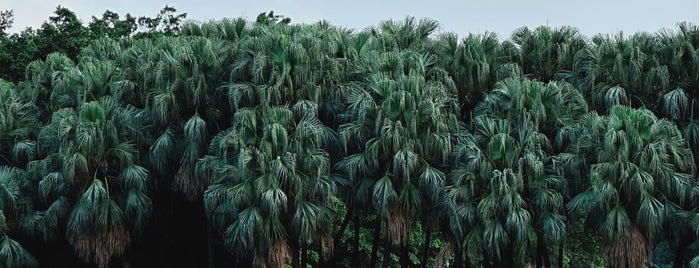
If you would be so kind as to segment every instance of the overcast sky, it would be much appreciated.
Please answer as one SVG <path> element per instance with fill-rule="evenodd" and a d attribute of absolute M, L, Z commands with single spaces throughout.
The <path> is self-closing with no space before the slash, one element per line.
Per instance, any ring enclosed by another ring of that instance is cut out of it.
<path fill-rule="evenodd" d="M 420 18 L 427 17 L 439 20 L 441 27 L 439 32 L 457 32 L 461 37 L 469 33 L 496 32 L 501 38 L 508 38 L 512 31 L 522 26 L 534 27 L 541 25 L 557 26 L 568 25 L 577 27 L 584 34 L 589 36 L 596 33 L 615 33 L 622 30 L 626 34 L 641 31 L 655 32 L 664 28 L 674 28 L 677 22 L 688 21 L 695 23 L 699 20 L 699 0 L 578 0 L 574 1 L 556 0 L 486 0 L 472 1 L 424 0 L 420 1 L 374 0 L 335 1 L 325 0 L 200 0 L 196 1 L 172 0 L 168 1 L 148 0 L 0 0 L 0 9 L 13 9 L 15 14 L 14 28 L 9 32 L 17 32 L 27 27 L 37 28 L 50 17 L 57 6 L 61 5 L 75 12 L 83 22 L 88 22 L 93 15 L 99 16 L 107 9 L 122 15 L 130 13 L 134 16 L 155 16 L 160 9 L 166 5 L 174 6 L 178 11 L 188 13 L 187 19 L 200 21 L 242 16 L 253 20 L 259 13 L 271 10 L 291 18 L 293 23 L 312 23 L 324 19 L 334 24 L 360 30 L 388 19 L 401 19 L 409 15 Z"/>

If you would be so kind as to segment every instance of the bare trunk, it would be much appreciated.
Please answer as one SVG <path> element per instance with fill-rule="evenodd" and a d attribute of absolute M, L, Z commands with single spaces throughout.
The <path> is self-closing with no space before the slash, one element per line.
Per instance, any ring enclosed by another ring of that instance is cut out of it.
<path fill-rule="evenodd" d="M 352 206 L 351 205 L 348 209 L 348 211 L 343 220 L 340 226 L 340 228 L 336 236 L 334 241 L 339 244 L 341 240 L 344 235 L 345 232 L 350 220 L 354 213 L 352 210 Z"/>
<path fill-rule="evenodd" d="M 549 268 L 551 267 L 550 256 L 549 254 L 547 245 L 546 245 L 544 236 L 541 232 L 537 232 L 537 245 L 536 262 L 536 266 L 539 267 L 544 267 Z"/>
<path fill-rule="evenodd" d="M 300 267 L 299 262 L 300 264 L 300 253 L 299 255 L 300 249 L 300 242 L 298 238 L 296 238 L 292 237 L 289 241 L 289 247 L 291 248 L 292 254 L 292 260 L 291 266 L 294 268 L 298 268 Z"/>
<path fill-rule="evenodd" d="M 301 244 L 301 268 L 306 268 L 308 263 L 308 243 L 304 241 L 302 241 Z"/>
<path fill-rule="evenodd" d="M 463 248 L 456 243 L 455 244 L 455 259 L 453 267 L 458 268 L 464 267 L 463 260 Z"/>
<path fill-rule="evenodd" d="M 491 268 L 495 266 L 492 265 L 492 261 L 494 261 L 490 258 L 485 250 L 484 249 L 482 253 L 483 259 L 483 266 L 487 268 Z"/>
<path fill-rule="evenodd" d="M 353 240 L 354 248 L 353 261 L 354 267 L 360 267 L 362 266 L 360 262 L 360 242 L 359 244 L 360 238 L 360 219 L 358 211 L 354 211 L 354 242 Z M 373 253 L 372 251 L 372 255 L 373 257 Z"/>
<path fill-rule="evenodd" d="M 499 267 L 515 267 L 514 256 L 514 251 L 512 247 L 510 246 L 508 246 L 500 261 L 502 265 L 498 266 Z"/>
<path fill-rule="evenodd" d="M 687 247 L 691 244 L 689 240 L 686 238 L 681 236 L 676 251 L 674 258 L 673 264 L 673 268 L 680 268 L 689 267 L 686 262 L 686 253 Z"/>
<path fill-rule="evenodd" d="M 565 236 L 563 236 L 559 244 L 559 252 L 558 260 L 559 268 L 563 268 L 564 266 L 563 259 L 564 255 L 565 243 Z"/>
<path fill-rule="evenodd" d="M 400 247 L 400 259 L 401 267 L 404 268 L 409 268 L 411 265 L 410 257 L 409 256 L 410 250 L 410 246 L 408 241 L 404 241 Z"/>
<path fill-rule="evenodd" d="M 391 240 L 387 238 L 385 239 L 384 240 L 384 252 L 382 266 L 384 268 L 388 268 L 390 263 L 391 263 L 391 256 L 390 256 L 392 249 L 392 242 L 390 241 Z"/>
<path fill-rule="evenodd" d="M 340 226 L 339 230 L 336 234 L 334 240 L 334 248 L 338 248 L 342 247 L 343 243 L 342 239 L 348 226 L 350 221 L 355 213 L 354 213 L 352 204 L 350 203 L 348 209 Z M 322 258 L 321 265 L 326 265 L 332 263 L 336 263 L 338 259 L 343 259 L 347 256 L 344 251 L 339 254 L 333 254 L 327 258 Z M 351 245 L 351 240 L 346 242 Z M 356 256 L 357 254 L 352 255 Z"/>
<path fill-rule="evenodd" d="M 432 228 L 428 227 L 427 227 L 425 231 L 425 240 L 423 250 L 422 267 L 427 267 L 428 262 L 430 254 L 430 248 L 432 232 Z"/>
<path fill-rule="evenodd" d="M 215 237 L 215 231 L 210 222 L 207 222 L 207 229 L 208 237 L 207 235 L 208 249 L 208 262 L 209 268 L 213 268 L 217 267 L 216 262 L 215 245 L 214 241 Z"/>
<path fill-rule="evenodd" d="M 376 267 L 376 265 L 378 261 L 378 249 L 380 241 L 381 227 L 381 220 L 379 216 L 375 221 L 374 232 L 372 249 L 370 263 L 369 267 Z"/>

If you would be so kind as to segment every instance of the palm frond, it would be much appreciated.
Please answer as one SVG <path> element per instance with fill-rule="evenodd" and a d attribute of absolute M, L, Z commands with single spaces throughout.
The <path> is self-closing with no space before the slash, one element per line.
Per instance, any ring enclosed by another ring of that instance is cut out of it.
<path fill-rule="evenodd" d="M 149 159 L 151 163 L 158 171 L 162 173 L 168 165 L 171 156 L 174 150 L 175 143 L 174 142 L 174 135 L 171 129 L 168 129 L 159 136 L 151 146 L 149 152 Z"/>
<path fill-rule="evenodd" d="M 39 264 L 33 256 L 17 242 L 13 240 L 6 235 L 4 235 L 0 240 L 0 267 L 6 267 L 29 268 L 38 267 Z"/>
<path fill-rule="evenodd" d="M 153 205 L 151 200 L 146 194 L 141 191 L 137 189 L 131 189 L 128 193 L 126 199 L 124 211 L 125 219 L 132 224 L 133 228 L 131 229 L 138 231 L 143 230 L 151 214 Z"/>
<path fill-rule="evenodd" d="M 388 176 L 384 176 L 376 182 L 373 188 L 372 202 L 379 215 L 383 217 L 388 218 L 391 210 L 395 205 L 398 196 L 389 177 Z"/>

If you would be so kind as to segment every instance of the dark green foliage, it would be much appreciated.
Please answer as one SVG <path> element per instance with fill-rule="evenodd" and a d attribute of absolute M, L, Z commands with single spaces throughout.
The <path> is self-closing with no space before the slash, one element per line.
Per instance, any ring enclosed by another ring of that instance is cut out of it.
<path fill-rule="evenodd" d="M 651 250 L 662 244 L 652 266 L 673 263 L 677 268 L 699 263 L 696 246 L 699 232 L 699 186 L 695 178 L 695 154 L 699 146 L 699 124 L 693 113 L 697 105 L 699 27 L 681 22 L 677 31 L 583 38 L 574 27 L 519 29 L 506 41 L 491 33 L 460 37 L 450 33 L 434 35 L 440 24 L 430 19 L 389 20 L 359 32 L 321 22 L 295 26 L 289 18 L 269 11 L 250 21 L 241 18 L 201 23 L 181 23 L 187 16 L 168 5 L 154 17 L 119 16 L 111 10 L 83 25 L 72 11 L 61 7 L 39 28 L 0 38 L 0 133 L 0 267 L 33 267 L 41 265 L 120 267 L 280 267 L 398 267 L 488 267 L 559 266 L 563 267 L 642 266 Z M 0 12 L 0 33 L 12 22 L 12 12 Z"/>
<path fill-rule="evenodd" d="M 4 10 L 0 11 L 0 36 L 4 37 L 7 33 L 5 31 L 10 28 L 11 28 L 13 23 L 14 23 L 14 14 L 13 10 Z"/>
<path fill-rule="evenodd" d="M 38 266 L 38 262 L 17 242 L 13 240 L 6 235 L 4 235 L 0 240 L 0 267 L 5 268 L 30 268 Z"/>
<path fill-rule="evenodd" d="M 13 21 L 13 11 L 0 11 L 0 66 L 5 67 L 0 70 L 0 78 L 14 82 L 18 82 L 25 79 L 25 68 L 31 61 L 42 60 L 50 53 L 59 52 L 65 54 L 72 60 L 76 60 L 81 50 L 101 38 L 111 38 L 118 39 L 127 37 L 142 38 L 155 38 L 163 36 L 172 36 L 177 34 L 183 21 L 186 17 L 186 13 L 177 14 L 175 7 L 165 6 L 155 18 L 145 17 L 136 18 L 127 13 L 123 19 L 116 13 L 106 10 L 100 18 L 93 16 L 91 22 L 87 25 L 80 21 L 74 12 L 64 7 L 58 6 L 51 17 L 37 29 L 28 28 L 20 32 L 8 36 L 5 30 L 10 27 Z"/>

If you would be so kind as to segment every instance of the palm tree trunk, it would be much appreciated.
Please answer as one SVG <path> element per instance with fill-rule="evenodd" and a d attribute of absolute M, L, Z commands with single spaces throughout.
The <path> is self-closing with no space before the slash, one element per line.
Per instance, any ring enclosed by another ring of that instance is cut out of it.
<path fill-rule="evenodd" d="M 485 250 L 482 251 L 483 265 L 484 267 L 489 268 L 493 267 L 492 262 L 493 260 L 490 258 Z"/>
<path fill-rule="evenodd" d="M 208 220 L 207 222 L 207 230 L 208 236 L 207 234 L 208 250 L 208 262 L 209 268 L 213 268 L 217 267 L 216 263 L 215 244 L 214 242 L 215 232 L 212 227 L 210 222 Z"/>
<path fill-rule="evenodd" d="M 334 238 L 334 248 L 338 249 L 342 247 L 343 243 L 342 239 L 349 224 L 350 220 L 354 216 L 353 207 L 350 201 L 348 207 L 347 212 L 344 217 L 339 230 L 336 234 Z M 345 250 L 342 250 L 342 253 L 337 253 L 326 259 L 324 257 L 323 263 L 336 263 L 338 259 L 342 259 L 346 258 Z M 352 255 L 356 256 L 357 254 Z"/>
<path fill-rule="evenodd" d="M 538 238 L 537 240 L 537 247 L 535 263 L 537 268 L 541 268 L 543 265 L 543 260 L 541 246 Z"/>
<path fill-rule="evenodd" d="M 345 243 L 350 243 L 353 241 L 342 241 L 342 239 L 345 235 L 345 231 L 347 230 L 347 226 L 349 226 L 350 219 L 352 219 L 354 212 L 351 205 L 350 205 L 345 216 L 340 225 L 340 230 L 335 234 L 335 238 L 333 241 L 335 249 L 344 248 Z M 324 260 L 320 263 L 321 267 L 325 267 L 332 263 L 337 263 L 337 260 L 346 258 L 348 252 L 345 250 L 336 250 L 334 254 L 332 254 L 328 259 L 322 258 Z"/>
<path fill-rule="evenodd" d="M 515 267 L 514 256 L 514 250 L 511 246 L 507 246 L 507 247 L 503 252 L 499 260 L 491 260 L 494 262 L 490 262 L 490 267 Z"/>
<path fill-rule="evenodd" d="M 550 256 L 548 250 L 548 248 L 545 243 L 545 239 L 542 233 L 541 232 L 537 232 L 537 244 L 536 263 L 537 267 L 545 267 L 549 268 L 551 267 Z"/>
<path fill-rule="evenodd" d="M 565 235 L 564 235 L 561 240 L 559 244 L 559 252 L 558 260 L 559 268 L 563 268 L 564 266 L 563 262 L 565 243 Z"/>
<path fill-rule="evenodd" d="M 323 252 L 322 245 L 318 244 L 314 244 L 316 245 L 310 245 L 310 249 L 321 254 L 320 255 L 316 261 L 315 261 L 311 259 L 310 262 L 311 267 L 328 267 L 337 262 L 334 256 L 337 254 L 333 254 L 333 257 L 324 257 L 322 253 Z"/>
<path fill-rule="evenodd" d="M 391 263 L 391 257 L 390 255 L 392 250 L 392 242 L 387 238 L 385 239 L 384 240 L 384 248 L 382 266 L 384 268 L 388 268 L 390 263 Z"/>
<path fill-rule="evenodd" d="M 553 267 L 551 265 L 550 256 L 547 245 L 545 243 L 541 243 L 543 244 L 543 257 L 542 255 L 544 262 L 544 266 L 548 268 L 549 268 Z"/>
<path fill-rule="evenodd" d="M 501 267 L 515 267 L 514 256 L 514 249 L 510 246 L 508 246 L 507 250 L 506 250 L 504 258 L 502 260 L 503 266 L 498 266 Z"/>
<path fill-rule="evenodd" d="M 465 252 L 465 248 L 462 247 L 460 252 L 459 254 L 461 255 L 461 259 L 459 259 L 459 263 L 460 262 L 462 266 L 460 267 L 469 267 L 470 264 L 471 266 L 471 259 L 469 258 L 470 256 L 466 253 Z"/>
<path fill-rule="evenodd" d="M 350 220 L 350 218 L 354 216 L 352 205 L 348 206 L 348 211 L 343 220 L 340 226 L 340 228 L 336 236 L 334 241 L 339 244 L 344 234 Z"/>
<path fill-rule="evenodd" d="M 682 268 L 687 267 L 685 260 L 686 256 L 686 249 L 690 244 L 688 240 L 688 239 L 682 237 L 678 238 L 680 239 L 674 258 L 673 264 L 673 268 Z"/>
<path fill-rule="evenodd" d="M 173 216 L 174 206 L 174 192 L 172 189 L 172 184 L 170 180 L 162 180 L 165 181 L 164 186 L 160 189 L 165 189 L 161 192 L 166 192 L 167 197 L 165 197 L 167 200 L 167 209 L 165 212 L 163 224 L 162 229 L 165 236 L 161 243 L 159 255 L 159 267 L 164 267 L 164 263 L 168 263 L 165 259 L 167 249 L 169 249 L 167 236 L 170 234 L 170 220 Z"/>
<path fill-rule="evenodd" d="M 376 266 L 378 259 L 378 249 L 380 241 L 381 227 L 381 218 L 377 216 L 376 220 L 375 221 L 374 232 L 371 256 L 370 263 L 369 267 L 376 267 Z"/>
<path fill-rule="evenodd" d="M 463 260 L 463 248 L 456 243 L 455 244 L 455 259 L 453 267 L 458 268 L 464 267 Z"/>
<path fill-rule="evenodd" d="M 292 261 L 291 266 L 295 268 L 296 268 L 300 267 L 299 262 L 300 264 L 300 257 L 299 253 L 300 249 L 299 245 L 300 245 L 299 239 L 296 237 L 292 237 L 294 238 L 289 239 L 290 243 L 290 247 L 292 252 Z"/>
<path fill-rule="evenodd" d="M 684 250 L 680 249 L 679 248 L 675 255 L 673 263 L 673 268 L 683 268 L 685 267 L 684 262 Z"/>
<path fill-rule="evenodd" d="M 430 253 L 430 244 L 432 233 L 432 229 L 433 228 L 427 227 L 425 231 L 425 241 L 423 246 L 423 250 L 422 267 L 427 267 L 429 257 Z"/>
<path fill-rule="evenodd" d="M 353 247 L 354 251 L 352 263 L 353 263 L 354 267 L 360 267 L 362 266 L 360 262 L 360 237 L 360 219 L 358 211 L 354 211 L 354 236 Z M 372 252 L 372 257 L 373 255 L 373 250 Z"/>
<path fill-rule="evenodd" d="M 409 255 L 410 249 L 409 244 L 407 241 L 404 246 L 403 244 L 400 248 L 401 253 L 400 259 L 401 267 L 404 268 L 410 268 L 411 264 L 410 257 L 409 259 L 410 253 Z"/>
<path fill-rule="evenodd" d="M 301 268 L 306 268 L 308 263 L 308 244 L 306 241 L 302 241 L 304 242 L 301 242 Z"/>

